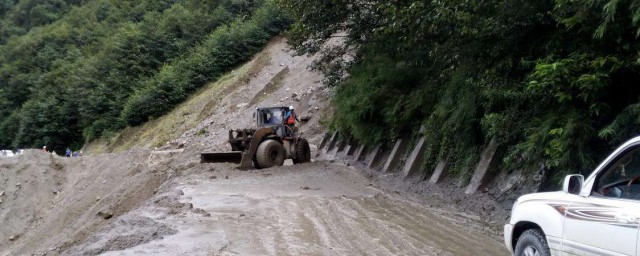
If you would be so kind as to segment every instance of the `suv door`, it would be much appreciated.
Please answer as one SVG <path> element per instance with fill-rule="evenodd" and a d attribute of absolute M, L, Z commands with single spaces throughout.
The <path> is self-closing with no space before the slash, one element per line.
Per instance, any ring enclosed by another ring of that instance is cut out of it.
<path fill-rule="evenodd" d="M 579 197 L 575 202 L 571 202 L 565 212 L 565 219 L 562 250 L 567 253 L 578 255 L 636 255 L 638 239 L 638 221 L 640 217 L 640 147 L 633 147 L 621 153 L 606 167 L 596 176 L 592 190 L 588 197 Z"/>

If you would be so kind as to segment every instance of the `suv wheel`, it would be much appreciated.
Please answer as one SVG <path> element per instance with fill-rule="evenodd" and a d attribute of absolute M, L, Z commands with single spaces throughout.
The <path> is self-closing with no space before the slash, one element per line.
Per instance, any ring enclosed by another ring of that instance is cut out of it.
<path fill-rule="evenodd" d="M 537 229 L 529 229 L 522 233 L 517 242 L 515 250 L 515 256 L 550 256 L 550 250 L 545 237 L 541 231 Z"/>

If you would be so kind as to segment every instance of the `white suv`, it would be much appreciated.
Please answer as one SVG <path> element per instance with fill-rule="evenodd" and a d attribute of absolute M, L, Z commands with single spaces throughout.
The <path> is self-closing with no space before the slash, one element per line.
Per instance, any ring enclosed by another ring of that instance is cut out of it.
<path fill-rule="evenodd" d="M 582 175 L 570 175 L 565 178 L 563 185 L 563 191 L 531 194 L 520 197 L 514 204 L 509 222 L 504 228 L 504 237 L 507 248 L 516 255 L 532 255 L 640 255 L 639 231 L 640 209 L 640 137 L 636 137 L 617 149 L 600 164 L 586 180 Z"/>

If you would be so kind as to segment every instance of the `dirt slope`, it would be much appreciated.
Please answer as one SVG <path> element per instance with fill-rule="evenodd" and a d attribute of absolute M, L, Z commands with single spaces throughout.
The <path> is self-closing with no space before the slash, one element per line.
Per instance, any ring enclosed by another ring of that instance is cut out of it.
<path fill-rule="evenodd" d="M 300 116 L 310 116 L 311 120 L 301 126 L 302 135 L 310 139 L 313 156 L 324 131 L 321 125 L 332 92 L 321 84 L 321 75 L 306 69 L 315 57 L 292 57 L 284 39 L 276 39 L 252 60 L 215 83 L 208 85 L 168 115 L 138 127 L 128 129 L 112 139 L 91 144 L 85 149 L 91 152 L 119 152 L 72 159 L 55 157 L 40 151 L 33 151 L 16 158 L 0 158 L 0 191 L 5 190 L 0 207 L 0 255 L 36 254 L 41 255 L 233 255 L 347 255 L 358 254 L 391 255 L 498 255 L 506 253 L 499 241 L 483 234 L 468 223 L 473 220 L 451 216 L 435 208 L 426 207 L 379 188 L 377 182 L 342 164 L 322 161 L 257 171 L 241 172 L 226 164 L 199 164 L 199 153 L 206 151 L 227 151 L 227 129 L 251 127 L 253 110 L 259 106 L 294 105 Z"/>
<path fill-rule="evenodd" d="M 155 189 L 164 182 L 168 174 L 162 162 L 150 160 L 150 152 L 143 150 L 130 151 L 126 154 L 91 156 L 79 158 L 64 158 L 37 150 L 31 150 L 20 156 L 0 160 L 0 199 L 0 223 L 3 223 L 0 232 L 0 255 L 23 254 L 33 253 L 35 248 L 56 252 L 67 249 L 73 243 L 84 240 L 86 236 L 110 221 L 108 216 L 117 216 L 130 211 L 153 194 Z"/>

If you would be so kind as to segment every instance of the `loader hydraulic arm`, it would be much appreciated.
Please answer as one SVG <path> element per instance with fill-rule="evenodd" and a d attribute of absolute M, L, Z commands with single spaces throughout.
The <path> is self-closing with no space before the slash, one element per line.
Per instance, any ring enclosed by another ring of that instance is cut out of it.
<path fill-rule="evenodd" d="M 257 149 L 259 145 L 263 140 L 267 136 L 276 134 L 272 128 L 261 128 L 255 132 L 248 148 L 242 154 L 242 158 L 238 169 L 247 170 L 252 168 L 252 162 L 254 158 Z"/>

